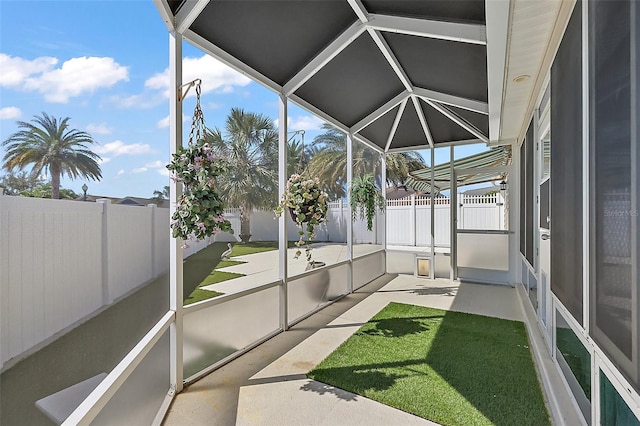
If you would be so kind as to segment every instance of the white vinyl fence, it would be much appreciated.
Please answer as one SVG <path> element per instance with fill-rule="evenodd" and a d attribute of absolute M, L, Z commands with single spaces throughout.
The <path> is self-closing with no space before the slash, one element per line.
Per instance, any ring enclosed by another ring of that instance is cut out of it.
<path fill-rule="evenodd" d="M 425 246 L 431 245 L 431 199 L 427 197 L 411 197 L 387 201 L 387 245 Z M 458 229 L 468 229 L 499 230 L 504 229 L 504 203 L 500 193 L 480 196 L 471 196 L 463 194 L 458 194 Z M 434 199 L 435 246 L 450 247 L 450 198 L 439 197 Z"/>
<path fill-rule="evenodd" d="M 151 205 L 147 207 L 114 205 L 105 200 L 95 203 L 7 196 L 0 195 L 0 359 L 2 364 L 71 327 L 165 272 L 169 269 L 169 210 Z M 383 241 L 385 217 L 387 221 L 387 245 L 425 246 L 430 244 L 430 198 L 411 198 L 388 201 L 386 213 L 377 215 L 373 231 L 367 231 L 365 221 L 359 219 L 354 222 L 354 244 L 379 244 Z M 503 229 L 504 212 L 499 194 L 480 197 L 468 197 L 460 194 L 458 207 L 459 227 L 465 229 Z M 329 203 L 328 222 L 317 229 L 317 241 L 346 242 L 349 211 L 345 201 Z M 255 211 L 251 217 L 252 241 L 274 241 L 278 239 L 277 219 L 273 211 Z M 232 222 L 234 234 L 222 233 L 207 241 L 189 241 L 184 253 L 184 258 L 206 247 L 213 241 L 237 242 L 240 228 L 240 209 L 228 209 L 224 215 Z M 435 205 L 436 245 L 449 246 L 449 198 L 436 198 Z M 288 214 L 288 240 L 298 240 L 297 229 Z"/>
<path fill-rule="evenodd" d="M 383 239 L 384 229 L 382 225 L 386 215 L 387 225 L 387 244 L 392 245 L 419 246 L 427 246 L 431 244 L 430 232 L 431 228 L 430 197 L 411 197 L 395 200 L 388 200 L 385 214 L 378 214 L 372 231 L 366 230 L 366 221 L 358 219 L 354 222 L 354 244 L 380 244 Z M 498 194 L 479 196 L 470 196 L 458 193 L 458 229 L 472 229 L 495 230 L 504 229 L 504 209 L 502 196 Z M 350 219 L 346 201 L 335 201 L 328 204 L 327 223 L 317 229 L 317 241 L 325 241 L 346 243 L 347 225 Z M 271 211 L 262 210 L 253 212 L 251 219 L 251 232 L 253 241 L 274 241 L 278 239 L 277 216 Z M 439 196 L 434 202 L 435 220 L 435 245 L 446 247 L 450 245 L 450 199 Z M 240 209 L 226 209 L 225 216 L 232 224 L 235 234 L 223 233 L 216 236 L 215 240 L 234 242 L 239 240 L 238 236 L 240 228 Z M 296 225 L 287 213 L 288 227 L 288 240 L 294 240 L 298 238 Z"/>
<path fill-rule="evenodd" d="M 113 205 L 103 202 L 93 203 L 8 196 L 0 196 L 0 359 L 3 365 L 10 359 L 25 352 L 91 315 L 101 308 L 124 296 L 168 270 L 169 262 L 169 210 L 165 208 Z"/>
<path fill-rule="evenodd" d="M 316 241 L 322 241 L 346 243 L 348 221 L 350 220 L 348 207 L 346 201 L 336 201 L 328 203 L 327 222 L 316 229 Z M 272 210 L 259 210 L 253 212 L 251 216 L 250 229 L 252 241 L 276 241 L 278 237 L 278 218 Z M 382 234 L 384 230 L 381 224 L 384 219 L 384 214 L 378 214 L 372 231 L 366 230 L 366 221 L 358 219 L 354 222 L 354 244 L 379 244 L 382 240 Z M 231 223 L 234 233 L 221 233 L 215 236 L 215 241 L 234 242 L 239 241 L 240 225 L 240 209 L 226 209 L 224 215 Z M 298 240 L 298 229 L 288 213 L 286 213 L 288 225 L 288 240 L 293 241 Z"/>

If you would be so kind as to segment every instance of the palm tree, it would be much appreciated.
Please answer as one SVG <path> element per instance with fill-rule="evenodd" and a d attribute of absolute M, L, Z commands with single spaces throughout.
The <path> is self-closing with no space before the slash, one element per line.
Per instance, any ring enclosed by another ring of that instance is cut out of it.
<path fill-rule="evenodd" d="M 315 147 L 319 147 L 309 162 L 307 171 L 309 175 L 319 177 L 326 185 L 325 189 L 329 194 L 330 198 L 335 199 L 345 196 L 347 163 L 346 146 L 346 135 L 328 124 L 323 124 L 325 132 L 315 137 L 313 143 Z M 410 171 L 426 167 L 424 160 L 418 152 L 388 153 L 386 157 L 387 167 L 386 184 L 403 185 Z M 380 155 L 373 150 L 368 148 L 363 143 L 353 143 L 353 176 L 361 176 L 379 170 L 381 162 Z M 378 172 L 373 174 L 378 177 Z M 381 184 L 378 179 L 377 184 Z"/>
<path fill-rule="evenodd" d="M 15 133 L 1 144 L 7 148 L 3 160 L 5 169 L 9 171 L 16 169 L 23 169 L 32 163 L 31 176 L 40 176 L 43 172 L 50 174 L 52 183 L 51 197 L 57 200 L 60 196 L 60 178 L 65 175 L 72 179 L 79 177 L 95 180 L 100 180 L 102 176 L 98 162 L 101 158 L 86 146 L 96 142 L 88 133 L 74 129 L 69 128 L 69 117 L 59 120 L 52 117 L 43 112 L 41 117 L 35 116 L 31 123 L 17 121 L 18 126 L 21 130 Z"/>
<path fill-rule="evenodd" d="M 268 117 L 261 114 L 246 112 L 242 109 L 232 108 L 226 120 L 224 134 L 217 128 L 208 132 L 207 139 L 219 157 L 230 163 L 229 172 L 219 177 L 216 183 L 222 197 L 229 205 L 240 208 L 241 218 L 240 238 L 245 242 L 250 240 L 250 220 L 252 212 L 256 209 L 270 209 L 277 204 L 278 182 L 278 132 L 272 120 Z"/>
<path fill-rule="evenodd" d="M 164 186 L 162 191 L 158 190 L 154 190 L 153 192 L 153 196 L 151 199 L 155 201 L 155 202 L 158 206 L 161 205 L 164 200 L 169 199 L 170 195 L 170 187 L 168 186 Z"/>

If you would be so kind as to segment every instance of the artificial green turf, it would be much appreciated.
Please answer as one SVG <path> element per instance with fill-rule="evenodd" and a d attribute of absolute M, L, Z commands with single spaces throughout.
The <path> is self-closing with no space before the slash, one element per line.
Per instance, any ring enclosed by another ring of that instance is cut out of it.
<path fill-rule="evenodd" d="M 237 243 L 233 245 L 232 250 L 230 257 L 245 255 L 263 252 L 270 251 L 278 249 L 278 241 L 263 241 L 260 242 Z"/>
<path fill-rule="evenodd" d="M 184 301 L 184 306 L 197 302 L 225 294 L 219 292 L 202 289 L 202 287 L 232 279 L 241 277 L 246 275 L 215 270 L 213 270 L 190 294 Z"/>
<path fill-rule="evenodd" d="M 220 269 L 228 267 L 243 264 L 248 262 L 233 260 L 221 260 L 214 269 Z"/>
<path fill-rule="evenodd" d="M 186 258 L 183 265 L 183 293 L 186 300 L 194 290 L 196 290 L 202 282 L 217 266 L 221 260 L 221 255 L 227 248 L 227 243 L 217 242 L 210 245 L 196 253 Z"/>
<path fill-rule="evenodd" d="M 185 297 L 184 302 L 184 306 L 204 300 L 206 300 L 224 294 L 219 292 L 211 291 L 202 289 L 201 287 L 244 276 L 243 274 L 220 271 L 216 270 L 226 267 L 246 263 L 246 262 L 234 260 L 221 260 L 222 253 L 228 249 L 227 243 L 216 242 L 188 257 L 185 261 L 183 268 L 183 285 Z M 238 243 L 232 246 L 232 250 L 231 257 L 256 253 L 274 250 L 278 249 L 278 242 L 269 241 L 267 242 L 250 242 L 246 244 Z"/>
<path fill-rule="evenodd" d="M 211 291 L 199 288 L 197 288 L 191 292 L 189 296 L 184 300 L 184 306 L 205 300 L 225 294 L 219 292 Z"/>
<path fill-rule="evenodd" d="M 396 303 L 390 303 L 307 375 L 313 379 L 335 386 L 445 425 L 550 425 L 549 418 L 529 348 L 525 325 L 521 322 Z"/>
<path fill-rule="evenodd" d="M 245 276 L 246 275 L 242 274 L 214 270 L 211 274 L 204 279 L 198 287 L 206 286 L 237 278 Z"/>

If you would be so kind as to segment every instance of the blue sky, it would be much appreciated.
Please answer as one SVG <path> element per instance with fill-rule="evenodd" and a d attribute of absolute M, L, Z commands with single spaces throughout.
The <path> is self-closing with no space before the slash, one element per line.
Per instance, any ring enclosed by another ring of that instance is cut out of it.
<path fill-rule="evenodd" d="M 152 0 L 129 0 L 114 7 L 115 1 L 32 1 L 0 0 L 0 140 L 4 141 L 17 130 L 16 120 L 28 121 L 42 112 L 61 118 L 70 117 L 70 127 L 89 132 L 99 144 L 92 149 L 104 159 L 101 165 L 103 178 L 100 182 L 63 179 L 62 186 L 80 193 L 82 184 L 87 183 L 90 194 L 121 197 L 126 195 L 150 197 L 154 191 L 168 184 L 168 175 L 164 166 L 169 160 L 168 105 L 168 33 Z M 207 126 L 223 128 L 225 118 L 232 107 L 239 107 L 277 119 L 277 98 L 274 93 L 230 69 L 185 42 L 183 52 L 184 82 L 198 77 L 203 80 L 202 106 Z M 305 141 L 310 142 L 319 132 L 322 121 L 303 110 L 289 105 L 289 125 L 291 130 L 306 129 Z M 184 103 L 185 133 L 189 126 L 195 100 L 191 95 Z M 462 156 L 478 149 L 459 149 Z"/>

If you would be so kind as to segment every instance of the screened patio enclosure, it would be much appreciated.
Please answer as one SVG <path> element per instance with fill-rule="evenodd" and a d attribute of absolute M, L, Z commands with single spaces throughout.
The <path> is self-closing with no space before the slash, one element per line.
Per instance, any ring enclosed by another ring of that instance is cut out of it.
<path fill-rule="evenodd" d="M 156 3 L 171 32 L 172 87 L 177 87 L 171 113 L 173 118 L 181 116 L 181 44 L 187 41 L 277 93 L 279 97 L 280 162 L 279 169 L 280 195 L 288 177 L 285 150 L 287 140 L 287 109 L 290 101 L 313 113 L 347 135 L 347 185 L 354 177 L 354 151 L 366 150 L 377 153 L 382 164 L 381 171 L 371 170 L 380 182 L 385 182 L 385 153 L 447 147 L 453 154 L 456 145 L 489 143 L 489 91 L 485 5 L 483 1 L 453 2 L 315 2 L 208 2 Z M 272 313 L 279 309 L 280 317 L 259 317 L 256 323 L 268 327 L 263 330 L 249 325 L 245 331 L 246 341 L 224 347 L 243 348 L 288 327 L 330 301 L 350 292 L 386 272 L 387 252 L 385 237 L 363 252 L 353 237 L 353 223 L 347 224 L 346 258 L 323 269 L 298 275 L 291 275 L 292 260 L 286 254 L 287 222 L 280 220 L 280 281 L 266 284 L 255 300 L 268 300 Z M 216 366 L 225 357 L 190 368 L 192 353 L 201 353 L 205 330 L 197 336 L 191 332 L 210 315 L 219 316 L 223 309 L 219 301 L 185 308 L 180 314 L 184 319 L 184 379 L 193 380 Z M 444 271 L 447 277 L 457 278 L 456 249 L 459 237 L 467 251 L 478 244 L 472 234 L 459 236 L 456 227 L 451 225 L 444 232 L 450 234 L 451 248 L 437 257 L 434 237 L 429 250 L 418 253 L 404 251 L 394 252 L 394 264 L 407 266 L 407 272 L 413 272 L 420 258 L 432 263 L 428 276 L 433 277 L 436 269 Z M 488 241 L 496 240 L 499 275 L 481 274 L 480 281 L 509 283 L 509 230 L 480 236 Z M 181 143 L 182 125 L 172 118 L 173 148 Z M 319 301 L 304 295 L 307 289 L 327 286 Z M 241 306 L 255 296 L 251 292 L 234 302 Z M 503 161 L 500 178 L 508 172 L 510 165 Z M 380 213 L 375 221 L 384 230 L 384 216 Z M 455 209 L 451 208 L 449 223 L 456 224 Z M 175 285 L 180 288 L 180 273 L 176 267 Z M 435 220 L 425 233 L 435 235 Z M 454 171 L 463 178 L 467 165 Z M 220 350 L 212 342 L 206 352 Z M 179 258 L 179 245 L 175 245 L 175 257 Z M 475 258 L 479 253 L 472 253 L 462 258 Z M 233 23 L 242 15 L 242 26 Z M 476 259 L 475 266 L 484 269 Z M 498 147 L 500 153 L 509 151 Z"/>
<path fill-rule="evenodd" d="M 328 266 L 298 274 L 288 274 L 287 220 L 279 219 L 278 279 L 250 289 L 183 307 L 181 241 L 171 240 L 170 308 L 165 316 L 67 419 L 68 424 L 85 424 L 140 407 L 123 404 L 124 395 L 165 386 L 167 394 L 149 393 L 144 414 L 149 423 L 161 420 L 172 398 L 188 384 L 385 273 L 418 274 L 419 260 L 430 262 L 426 278 L 432 278 L 439 265 L 434 244 L 434 190 L 450 189 L 452 206 L 456 205 L 456 187 L 462 182 L 507 179 L 506 211 L 508 230 L 458 230 L 456 208 L 451 209 L 448 228 L 452 241 L 446 265 L 447 278 L 515 286 L 519 290 L 530 333 L 542 333 L 544 345 L 532 348 L 536 360 L 542 352 L 553 354 L 552 369 L 539 365 L 553 421 L 561 421 L 561 411 L 548 377 L 559 376 L 584 424 L 632 424 L 640 414 L 638 311 L 638 175 L 638 75 L 640 7 L 633 1 L 468 0 L 452 1 L 178 1 L 154 0 L 169 32 L 171 152 L 182 144 L 182 45 L 185 41 L 275 92 L 279 102 L 278 189 L 281 196 L 287 179 L 288 103 L 300 106 L 347 135 L 346 183 L 353 179 L 354 146 L 361 143 L 381 157 L 380 181 L 384 183 L 386 153 L 428 149 L 433 167 L 435 149 L 450 149 L 450 165 L 413 176 L 431 192 L 431 225 L 432 247 L 422 252 L 392 250 L 387 246 L 384 215 L 376 217 L 382 237 L 375 249 L 358 253 L 353 237 L 353 222 L 346 229 L 346 258 Z M 482 161 L 454 162 L 457 146 L 483 142 L 489 149 Z M 142 372 L 162 371 L 162 386 L 139 379 Z M 172 182 L 170 199 L 175 203 L 181 188 Z M 606 114 L 617 107 L 621 115 Z"/>

